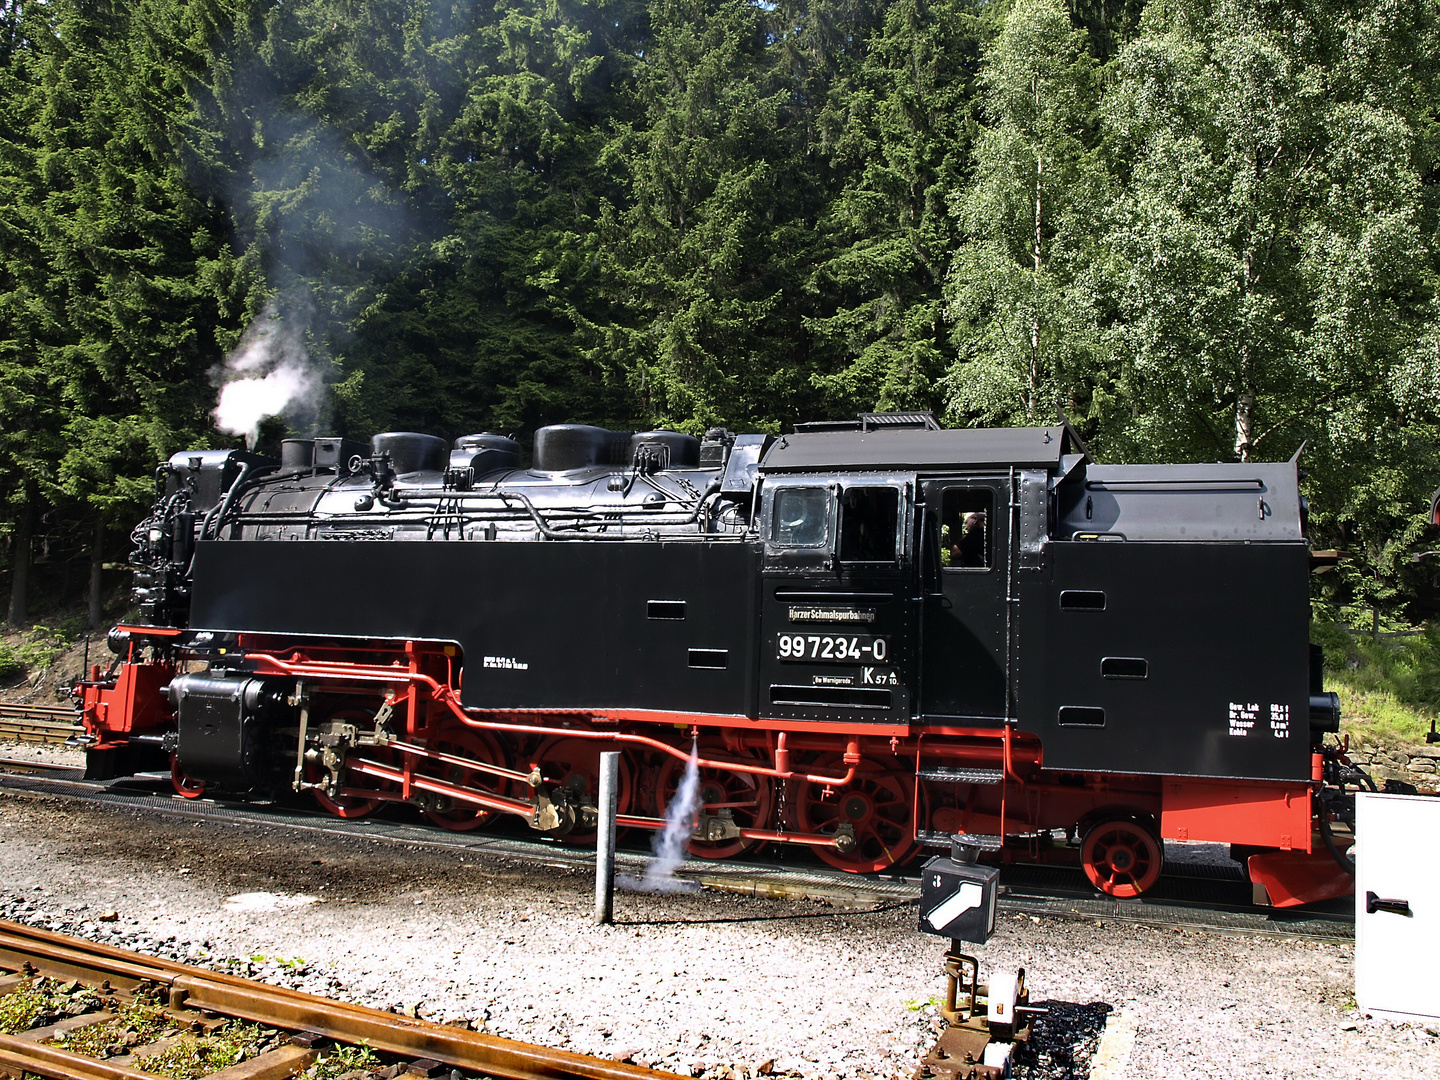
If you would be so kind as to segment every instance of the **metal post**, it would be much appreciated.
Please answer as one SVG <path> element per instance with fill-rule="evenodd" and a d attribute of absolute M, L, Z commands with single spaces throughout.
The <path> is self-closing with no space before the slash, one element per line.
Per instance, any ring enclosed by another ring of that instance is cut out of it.
<path fill-rule="evenodd" d="M 597 839 L 595 902 L 595 922 L 602 925 L 613 923 L 613 900 L 615 873 L 616 820 L 618 803 L 619 752 L 603 752 L 600 756 L 599 795 L 599 818 Z"/>

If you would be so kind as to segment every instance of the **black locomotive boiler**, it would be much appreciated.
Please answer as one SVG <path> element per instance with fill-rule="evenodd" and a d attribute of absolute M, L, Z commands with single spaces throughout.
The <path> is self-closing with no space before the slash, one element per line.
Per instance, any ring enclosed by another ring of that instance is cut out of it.
<path fill-rule="evenodd" d="M 157 504 L 135 533 L 137 619 L 111 632 L 117 662 L 78 684 L 92 777 L 108 778 L 167 764 L 180 794 L 311 792 L 329 811 L 349 817 L 405 801 L 445 828 L 472 829 L 503 813 L 567 843 L 593 838 L 599 753 L 621 750 L 620 825 L 655 829 L 696 745 L 703 789 L 690 850 L 715 858 L 778 842 L 808 845 L 826 862 L 849 871 L 880 872 L 957 833 L 1004 853 L 1077 858 L 1096 887 L 1117 897 L 1143 893 L 1160 875 L 1165 838 L 1229 842 L 1252 850 L 1250 874 L 1280 904 L 1346 891 L 1325 782 L 1339 767 L 1321 737 L 1338 726 L 1338 700 L 1320 689 L 1318 659 L 1308 642 L 1310 560 L 1295 464 L 1103 465 L 1090 460 L 1067 427 L 943 430 L 926 414 L 866 414 L 854 422 L 806 424 L 787 436 L 618 432 L 573 424 L 539 429 L 528 468 L 515 441 L 488 433 L 446 441 L 413 432 L 379 434 L 367 448 L 332 438 L 287 440 L 278 463 L 237 449 L 178 453 L 160 468 Z"/>

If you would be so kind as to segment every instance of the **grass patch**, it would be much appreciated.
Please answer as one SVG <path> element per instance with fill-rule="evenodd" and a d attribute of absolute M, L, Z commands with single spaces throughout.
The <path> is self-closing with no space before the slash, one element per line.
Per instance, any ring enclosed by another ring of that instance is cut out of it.
<path fill-rule="evenodd" d="M 72 1052 L 101 1059 L 126 1053 L 133 1046 L 148 1044 L 178 1032 L 173 1019 L 158 1005 L 146 1002 L 137 1002 L 127 1006 L 115 1017 L 101 1023 L 58 1034 L 51 1042 Z"/>
<path fill-rule="evenodd" d="M 54 627 L 37 624 L 17 635 L 8 635 L 9 640 L 0 641 L 0 683 L 14 682 L 23 675 L 48 668 L 78 640 L 78 634 L 68 619 L 63 625 Z"/>
<path fill-rule="evenodd" d="M 1340 696 L 1342 711 L 1341 733 L 1350 735 L 1352 745 L 1383 743 L 1389 745 L 1402 743 L 1412 745 L 1424 744 L 1434 713 L 1404 704 L 1388 691 L 1349 686 L 1343 675 L 1332 679 L 1330 686 Z"/>
<path fill-rule="evenodd" d="M 204 1037 L 186 1033 L 165 1049 L 136 1059 L 135 1066 L 144 1071 L 179 1080 L 196 1080 L 208 1074 L 258 1056 L 275 1042 L 276 1031 L 245 1021 L 230 1021 Z"/>
<path fill-rule="evenodd" d="M 340 1046 L 325 1053 L 303 1072 L 304 1080 L 332 1080 L 347 1073 L 376 1071 L 382 1066 L 382 1060 L 368 1045 Z"/>
<path fill-rule="evenodd" d="M 105 1003 L 100 994 L 94 990 L 74 982 L 63 983 L 57 980 L 42 977 L 33 979 L 0 997 L 0 1034 L 12 1035 L 58 1022 L 64 1018 L 82 1015 L 102 1008 Z"/>
<path fill-rule="evenodd" d="M 1440 713 L 1440 626 L 1429 626 L 1418 633 L 1374 639 L 1367 633 L 1348 632 L 1343 621 L 1317 621 L 1312 624 L 1311 640 L 1323 647 L 1327 688 L 1340 694 L 1342 708 L 1342 731 L 1350 735 L 1353 741 L 1423 744 L 1432 722 Z"/>
<path fill-rule="evenodd" d="M 0 641 L 0 683 L 7 683 L 17 680 L 24 672 L 24 666 L 16 654 L 14 649 L 7 643 Z"/>
<path fill-rule="evenodd" d="M 76 641 L 68 629 L 49 627 L 37 624 L 24 633 L 14 652 L 17 659 L 26 669 L 33 670 L 48 667 Z"/>

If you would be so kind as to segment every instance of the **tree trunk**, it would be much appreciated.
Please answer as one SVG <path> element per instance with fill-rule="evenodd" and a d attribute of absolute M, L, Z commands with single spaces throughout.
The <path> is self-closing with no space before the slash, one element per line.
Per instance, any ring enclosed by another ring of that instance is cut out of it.
<path fill-rule="evenodd" d="M 1252 412 L 1255 401 L 1254 394 L 1249 388 L 1252 384 L 1252 373 L 1248 327 L 1242 327 L 1239 356 L 1240 366 L 1238 381 L 1240 388 L 1237 392 L 1235 410 L 1235 438 L 1234 451 L 1240 462 L 1248 462 L 1253 448 Z M 1242 297 L 1248 306 L 1248 293 L 1255 282 L 1253 255 L 1247 249 L 1243 255 Z"/>
<path fill-rule="evenodd" d="M 1248 462 L 1253 448 L 1253 439 L 1252 412 L 1255 400 L 1254 395 L 1248 392 L 1242 392 L 1237 396 L 1236 407 L 1236 430 L 1235 453 L 1241 462 Z"/>
<path fill-rule="evenodd" d="M 103 513 L 97 520 L 91 546 L 88 617 L 88 624 L 91 629 L 99 629 L 103 617 L 102 606 L 102 581 L 105 527 L 106 523 Z"/>
<path fill-rule="evenodd" d="M 1032 424 L 1035 418 L 1039 377 L 1040 283 L 1042 264 L 1042 204 L 1043 158 L 1037 155 L 1036 163 L 1035 207 L 1034 212 L 1033 281 L 1034 291 L 1031 324 L 1031 346 L 1028 401 L 1027 405 L 1028 419 Z"/>
<path fill-rule="evenodd" d="M 9 626 L 18 628 L 28 622 L 28 581 L 30 566 L 30 553 L 33 525 L 33 512 L 28 500 L 21 510 L 14 543 L 12 585 L 7 620 Z"/>

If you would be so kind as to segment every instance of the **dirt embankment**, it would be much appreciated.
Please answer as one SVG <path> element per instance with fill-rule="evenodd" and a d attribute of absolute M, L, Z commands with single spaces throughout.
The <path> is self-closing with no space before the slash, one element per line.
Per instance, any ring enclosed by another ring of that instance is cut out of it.
<path fill-rule="evenodd" d="M 105 631 L 93 631 L 67 644 L 53 637 L 40 641 L 37 632 L 6 630 L 0 633 L 0 702 L 45 706 L 69 705 L 69 687 L 72 681 L 87 672 L 87 665 L 100 664 L 104 669 L 114 658 L 105 644 Z M 14 661 L 14 665 L 3 663 L 6 656 Z"/>

